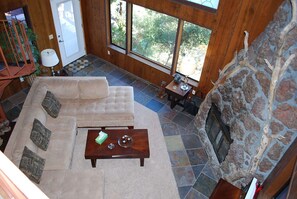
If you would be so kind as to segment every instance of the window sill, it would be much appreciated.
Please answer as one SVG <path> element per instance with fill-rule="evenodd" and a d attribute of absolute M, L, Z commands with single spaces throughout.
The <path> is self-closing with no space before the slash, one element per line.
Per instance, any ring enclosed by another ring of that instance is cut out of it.
<path fill-rule="evenodd" d="M 190 79 L 188 80 L 188 84 L 189 84 L 194 87 L 198 87 L 199 84 L 200 83 L 194 80 Z"/>
<path fill-rule="evenodd" d="M 123 49 L 115 45 L 111 44 L 107 46 L 109 47 L 107 48 L 109 48 L 123 54 L 126 54 L 126 50 Z"/>
<path fill-rule="evenodd" d="M 140 57 L 131 53 L 129 53 L 128 56 L 147 65 L 156 69 L 170 75 L 170 69 L 167 69 L 158 65 L 159 64 L 156 64 L 150 61 Z"/>
<path fill-rule="evenodd" d="M 149 66 L 167 74 L 170 75 L 170 69 L 165 68 L 155 63 L 140 57 L 132 53 L 129 53 L 126 55 L 132 58 Z M 111 44 L 107 47 L 109 48 L 123 54 L 126 54 L 126 50 L 123 49 L 117 46 Z M 188 79 L 188 84 L 189 84 L 194 87 L 198 87 L 199 81 L 191 80 L 193 79 Z"/>

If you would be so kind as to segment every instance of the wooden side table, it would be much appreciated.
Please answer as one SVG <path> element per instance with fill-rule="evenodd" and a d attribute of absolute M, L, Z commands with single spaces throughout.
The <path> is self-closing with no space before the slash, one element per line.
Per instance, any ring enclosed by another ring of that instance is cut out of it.
<path fill-rule="evenodd" d="M 62 70 L 55 71 L 55 76 L 68 76 L 68 74 L 65 69 L 60 69 Z"/>
<path fill-rule="evenodd" d="M 168 100 L 172 101 L 170 107 L 173 108 L 177 105 L 184 107 L 184 103 L 187 98 L 189 94 L 191 89 L 192 89 L 192 86 L 188 85 L 188 89 L 186 90 L 182 90 L 181 87 L 183 84 L 184 83 L 180 83 L 178 84 L 173 81 L 166 86 L 165 91 L 168 95 Z M 183 103 L 180 102 L 183 101 Z"/>

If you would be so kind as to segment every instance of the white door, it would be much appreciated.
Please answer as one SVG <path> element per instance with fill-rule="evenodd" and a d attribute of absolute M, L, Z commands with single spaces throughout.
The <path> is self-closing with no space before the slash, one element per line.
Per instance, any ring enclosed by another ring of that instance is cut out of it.
<path fill-rule="evenodd" d="M 58 39 L 62 62 L 63 66 L 64 66 L 70 63 L 86 54 L 85 49 L 85 45 L 83 31 L 81 13 L 80 4 L 80 0 L 50 0 L 56 32 Z"/>

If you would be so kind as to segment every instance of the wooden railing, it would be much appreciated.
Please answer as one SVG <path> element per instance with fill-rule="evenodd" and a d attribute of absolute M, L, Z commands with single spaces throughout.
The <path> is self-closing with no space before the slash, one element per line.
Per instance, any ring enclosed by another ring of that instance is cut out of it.
<path fill-rule="evenodd" d="M 26 32 L 25 28 L 23 23 L 18 21 L 10 21 L 0 20 L 0 67 L 1 65 L 0 74 L 0 80 L 9 80 L 23 76 L 31 74 L 35 69 L 34 60 L 29 41 Z"/>
<path fill-rule="evenodd" d="M 34 60 L 32 52 L 30 45 L 31 45 L 28 39 L 24 25 L 22 22 L 16 20 L 12 21 L 0 20 L 0 99 L 6 87 L 10 84 L 13 79 L 29 75 L 35 71 L 35 67 Z M 6 119 L 5 113 L 0 105 L 0 120 Z"/>

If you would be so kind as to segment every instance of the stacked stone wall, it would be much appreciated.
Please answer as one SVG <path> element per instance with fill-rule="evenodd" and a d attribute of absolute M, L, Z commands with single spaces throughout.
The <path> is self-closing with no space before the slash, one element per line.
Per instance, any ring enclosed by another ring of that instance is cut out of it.
<path fill-rule="evenodd" d="M 212 157 L 210 161 L 217 174 L 238 186 L 247 184 L 254 175 L 262 181 L 267 177 L 291 144 L 297 138 L 297 27 L 290 31 L 283 48 L 282 61 L 284 63 L 292 53 L 296 55 L 284 74 L 277 84 L 273 106 L 272 120 L 270 124 L 269 134 L 276 136 L 269 145 L 262 158 L 255 173 L 250 173 L 244 176 L 240 175 L 238 171 L 249 171 L 253 158 L 259 150 L 264 126 L 268 116 L 268 98 L 272 72 L 268 67 L 265 61 L 266 58 L 273 67 L 276 63 L 277 50 L 279 49 L 279 36 L 281 31 L 290 21 L 292 17 L 292 9 L 290 1 L 286 0 L 280 7 L 275 15 L 274 19 L 260 36 L 249 46 L 248 53 L 249 63 L 257 69 L 254 71 L 249 67 L 242 67 L 239 71 L 210 93 L 202 104 L 196 118 L 195 124 L 207 152 Z M 217 160 L 213 157 L 214 153 L 209 145 L 209 141 L 205 133 L 205 123 L 211 103 L 215 103 L 222 114 L 222 119 L 230 128 L 231 137 L 234 141 L 224 162 L 219 164 Z M 238 55 L 237 60 L 243 60 L 243 50 Z M 229 68 L 240 67 L 238 62 Z"/>

